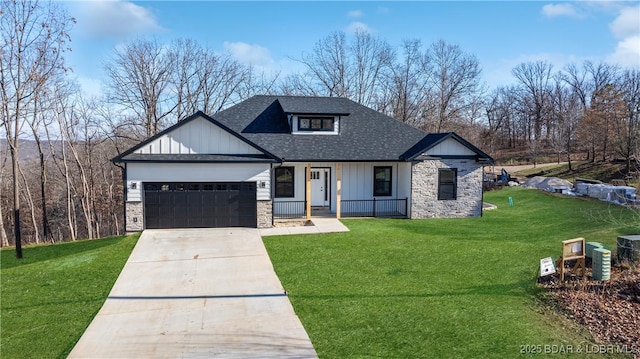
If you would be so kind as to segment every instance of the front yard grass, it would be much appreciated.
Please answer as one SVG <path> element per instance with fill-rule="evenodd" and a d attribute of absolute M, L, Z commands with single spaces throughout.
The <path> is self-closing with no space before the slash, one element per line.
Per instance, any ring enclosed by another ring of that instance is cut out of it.
<path fill-rule="evenodd" d="M 63 358 L 67 356 L 104 302 L 136 242 L 138 235 L 134 236 L 106 238 L 97 240 L 87 240 L 53 245 L 31 246 L 23 248 L 24 259 L 17 261 L 13 247 L 0 250 L 1 301 L 0 321 L 0 358 Z"/>
<path fill-rule="evenodd" d="M 365 219 L 343 220 L 351 232 L 331 234 L 265 237 L 264 241 L 277 273 L 321 358 L 515 358 L 538 350 L 585 349 L 594 343 L 585 332 L 561 316 L 541 310 L 536 283 L 539 259 L 547 256 L 558 257 L 563 240 L 580 237 L 614 247 L 617 235 L 631 232 L 638 217 L 621 207 L 581 198 L 564 198 L 532 190 L 506 188 L 485 194 L 485 201 L 496 204 L 499 209 L 485 212 L 483 218 L 406 220 Z M 514 206 L 508 206 L 508 196 L 513 198 Z M 573 357 L 594 355 L 582 353 Z"/>

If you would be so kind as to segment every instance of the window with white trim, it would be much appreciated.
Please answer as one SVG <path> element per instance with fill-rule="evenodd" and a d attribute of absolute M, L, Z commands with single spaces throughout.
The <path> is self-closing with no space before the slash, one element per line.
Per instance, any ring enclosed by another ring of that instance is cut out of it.
<path fill-rule="evenodd" d="M 334 131 L 334 127 L 335 117 L 298 117 L 298 131 L 323 131 L 330 132 Z"/>

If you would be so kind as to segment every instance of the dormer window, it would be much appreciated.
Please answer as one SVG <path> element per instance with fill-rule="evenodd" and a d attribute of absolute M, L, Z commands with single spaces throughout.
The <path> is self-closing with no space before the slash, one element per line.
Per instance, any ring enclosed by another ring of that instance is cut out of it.
<path fill-rule="evenodd" d="M 334 125 L 335 117 L 299 117 L 299 125 L 298 127 L 299 131 L 334 131 Z"/>
<path fill-rule="evenodd" d="M 324 114 L 314 115 L 316 114 L 302 114 L 298 115 L 293 115 L 290 121 L 292 129 L 292 133 L 303 135 L 339 135 L 339 128 L 340 116 L 335 116 Z"/>

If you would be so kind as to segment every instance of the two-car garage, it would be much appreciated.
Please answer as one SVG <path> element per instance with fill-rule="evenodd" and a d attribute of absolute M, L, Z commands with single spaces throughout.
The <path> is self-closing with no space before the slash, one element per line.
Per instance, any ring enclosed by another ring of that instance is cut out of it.
<path fill-rule="evenodd" d="M 247 227 L 256 227 L 257 220 L 256 197 L 256 182 L 146 182 L 144 186 L 144 208 L 145 228 L 153 229 L 168 228 Z"/>

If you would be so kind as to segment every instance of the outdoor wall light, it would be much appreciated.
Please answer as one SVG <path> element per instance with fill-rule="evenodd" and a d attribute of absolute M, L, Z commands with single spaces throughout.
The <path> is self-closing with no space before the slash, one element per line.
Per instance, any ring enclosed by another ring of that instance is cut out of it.
<path fill-rule="evenodd" d="M 137 217 L 133 217 L 133 222 L 136 223 L 137 223 L 138 220 Z"/>

